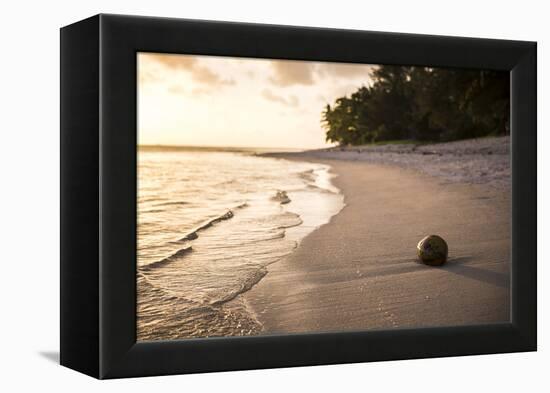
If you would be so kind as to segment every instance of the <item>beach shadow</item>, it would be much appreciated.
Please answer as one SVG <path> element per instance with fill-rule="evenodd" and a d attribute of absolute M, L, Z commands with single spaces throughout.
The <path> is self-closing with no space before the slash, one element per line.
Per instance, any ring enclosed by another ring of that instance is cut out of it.
<path fill-rule="evenodd" d="M 445 267 L 457 265 L 461 265 L 468 262 L 472 261 L 475 258 L 468 256 L 464 256 L 460 257 L 452 257 L 448 258 L 447 262 L 445 266 Z"/>
<path fill-rule="evenodd" d="M 60 360 L 59 351 L 41 351 L 37 353 L 42 357 L 51 362 L 53 362 L 57 364 L 59 364 Z"/>
<path fill-rule="evenodd" d="M 510 279 L 509 275 L 484 269 L 472 266 L 470 266 L 463 264 L 473 259 L 470 257 L 459 257 L 457 258 L 450 258 L 442 268 L 443 269 L 451 273 L 460 275 L 472 279 L 480 281 L 503 288 L 509 288 L 510 284 Z"/>
<path fill-rule="evenodd" d="M 477 267 L 465 265 L 475 259 L 468 256 L 449 258 L 444 265 L 439 267 L 427 266 L 416 259 L 406 260 L 393 266 L 384 267 L 383 269 L 375 269 L 365 272 L 365 274 L 359 277 L 353 277 L 356 279 L 362 279 L 372 277 L 378 277 L 412 273 L 422 271 L 433 271 L 437 269 L 445 270 L 450 273 L 455 274 L 503 288 L 509 288 L 510 284 L 510 279 L 509 275 L 488 270 Z M 341 281 L 346 281 L 350 279 L 346 277 L 341 279 Z M 333 277 L 328 282 L 334 282 Z"/>

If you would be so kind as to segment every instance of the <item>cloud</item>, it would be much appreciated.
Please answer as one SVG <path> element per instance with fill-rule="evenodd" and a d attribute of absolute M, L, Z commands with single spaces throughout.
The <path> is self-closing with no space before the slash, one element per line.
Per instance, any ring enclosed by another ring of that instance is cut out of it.
<path fill-rule="evenodd" d="M 352 94 L 358 90 L 362 85 L 352 84 L 354 83 L 349 83 L 347 84 L 333 85 L 329 90 L 332 95 L 336 97 L 350 96 Z"/>
<path fill-rule="evenodd" d="M 371 65 L 360 64 L 338 63 L 322 63 L 317 65 L 317 69 L 316 70 L 318 74 L 325 77 L 342 78 L 354 78 L 364 76 L 365 80 L 370 80 L 370 73 L 372 69 Z"/>
<path fill-rule="evenodd" d="M 299 105 L 299 101 L 297 97 L 294 95 L 291 96 L 287 99 L 281 96 L 279 96 L 275 94 L 268 89 L 264 89 L 262 92 L 262 97 L 270 101 L 282 104 L 288 106 L 292 107 L 296 107 Z"/>
<path fill-rule="evenodd" d="M 299 61 L 293 61 L 275 60 L 271 62 L 271 67 L 273 71 L 273 75 L 269 80 L 274 84 L 280 87 L 284 87 L 296 85 L 312 85 L 316 80 L 323 79 L 351 79 L 363 76 L 366 83 L 370 80 L 369 76 L 372 66 L 363 64 L 335 63 L 323 63 Z"/>
<path fill-rule="evenodd" d="M 196 66 L 191 70 L 194 80 L 200 83 L 211 85 L 234 85 L 235 81 L 232 79 L 223 79 L 217 74 L 212 71 L 208 68 L 203 66 Z"/>
<path fill-rule="evenodd" d="M 314 67 L 314 63 L 297 61 L 272 61 L 271 63 L 274 74 L 270 79 L 271 82 L 278 86 L 285 87 L 295 85 L 310 85 L 314 83 L 313 75 Z"/>
<path fill-rule="evenodd" d="M 189 56 L 172 54 L 148 54 L 147 57 L 153 60 L 157 63 L 161 64 L 166 67 L 177 70 L 179 69 L 188 70 L 192 70 L 196 66 L 197 62 L 197 58 L 193 56 Z"/>
<path fill-rule="evenodd" d="M 201 65 L 198 58 L 194 56 L 167 54 L 148 54 L 148 58 L 161 65 L 166 68 L 177 71 L 184 71 L 190 73 L 193 78 L 196 82 L 208 85 L 214 85 L 218 86 L 223 85 L 234 85 L 235 81 L 231 79 L 224 79 L 207 67 Z"/>

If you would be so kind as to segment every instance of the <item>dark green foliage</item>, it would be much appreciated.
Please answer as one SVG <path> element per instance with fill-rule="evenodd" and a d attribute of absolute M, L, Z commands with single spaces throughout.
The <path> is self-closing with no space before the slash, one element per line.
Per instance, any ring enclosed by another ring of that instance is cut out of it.
<path fill-rule="evenodd" d="M 336 142 L 342 145 L 356 145 L 383 141 L 403 139 L 421 141 L 445 141 L 492 135 L 503 135 L 509 133 L 509 76 L 507 72 L 398 66 L 378 66 L 370 73 L 373 83 L 368 87 L 362 86 L 349 97 L 339 97 L 333 105 L 327 105 L 323 113 L 323 124 L 326 129 L 326 139 L 330 142 Z"/>

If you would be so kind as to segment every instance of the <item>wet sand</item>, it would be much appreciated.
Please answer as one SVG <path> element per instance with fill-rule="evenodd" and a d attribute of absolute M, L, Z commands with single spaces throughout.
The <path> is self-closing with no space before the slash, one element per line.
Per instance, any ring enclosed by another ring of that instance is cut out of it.
<path fill-rule="evenodd" d="M 307 236 L 290 257 L 269 266 L 269 272 L 257 285 L 243 295 L 243 299 L 262 325 L 265 334 L 357 330 L 434 326 L 483 324 L 508 321 L 510 316 L 509 279 L 510 239 L 510 196 L 506 187 L 459 182 L 409 169 L 402 165 L 381 165 L 368 160 L 326 159 L 327 155 L 295 154 L 281 157 L 327 163 L 338 176 L 333 182 L 344 193 L 346 207 L 328 223 Z M 446 239 L 449 245 L 449 261 L 442 267 L 429 267 L 416 262 L 416 245 L 421 238 L 435 233 Z"/>

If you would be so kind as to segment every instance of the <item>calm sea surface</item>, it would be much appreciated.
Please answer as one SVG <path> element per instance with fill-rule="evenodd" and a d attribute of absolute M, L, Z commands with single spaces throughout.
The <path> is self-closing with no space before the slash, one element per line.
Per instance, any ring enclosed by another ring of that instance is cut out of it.
<path fill-rule="evenodd" d="M 157 149 L 140 149 L 138 156 L 138 307 L 137 332 L 139 340 L 177 339 L 195 337 L 261 334 L 262 327 L 239 294 L 249 290 L 268 273 L 268 267 L 293 251 L 307 234 L 325 223 L 343 207 L 343 197 L 331 182 L 330 168 L 325 165 L 254 156 L 251 152 L 163 150 Z"/>

